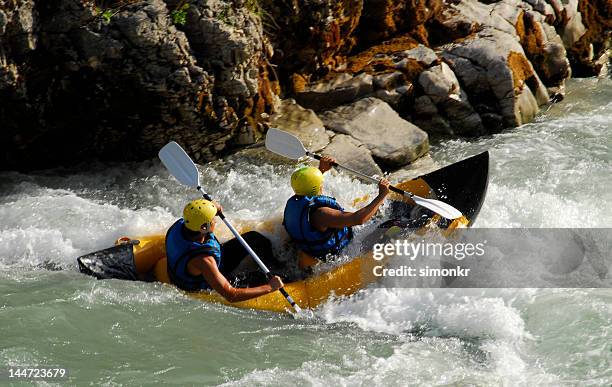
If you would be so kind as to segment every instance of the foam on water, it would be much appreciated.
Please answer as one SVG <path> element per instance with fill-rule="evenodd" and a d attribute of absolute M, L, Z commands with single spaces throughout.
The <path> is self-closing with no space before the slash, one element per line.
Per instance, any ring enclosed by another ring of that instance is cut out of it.
<path fill-rule="evenodd" d="M 13 200 L 0 204 L 0 262 L 6 265 L 15 264 L 27 264 L 35 266 L 52 263 L 62 267 L 74 267 L 74 257 L 90 251 L 107 247 L 120 235 L 141 235 L 162 231 L 172 219 L 172 215 L 160 207 L 137 209 L 121 208 L 116 205 L 81 197 L 72 191 L 61 189 L 39 189 L 36 196 L 29 195 L 20 185 L 20 194 L 13 194 Z"/>
<path fill-rule="evenodd" d="M 120 235 L 136 236 L 162 232 L 178 217 L 186 200 L 199 197 L 196 192 L 175 182 L 157 161 L 136 164 L 98 165 L 93 169 L 54 170 L 25 175 L 13 172 L 0 174 L 0 333 L 12 340 L 0 352 L 0 359 L 12 363 L 44 362 L 71 364 L 82 369 L 81 379 L 101 383 L 140 383 L 166 381 L 185 384 L 206 383 L 285 385 L 303 382 L 315 385 L 430 384 L 523 385 L 573 383 L 609 384 L 611 380 L 609 340 L 612 321 L 612 295 L 609 290 L 486 289 L 365 289 L 349 299 L 331 300 L 315 311 L 315 319 L 294 320 L 279 316 L 200 303 L 187 298 L 173 288 L 157 284 L 97 281 L 76 273 L 75 257 L 110 245 Z M 553 106 L 531 124 L 475 141 L 451 140 L 432 146 L 433 163 L 444 165 L 488 149 L 491 153 L 491 178 L 487 197 L 476 227 L 608 227 L 612 219 L 612 135 L 612 81 L 588 79 L 571 82 L 566 101 Z M 239 156 L 200 168 L 206 189 L 222 203 L 229 218 L 237 227 L 264 228 L 264 233 L 272 238 L 277 252 L 286 259 L 294 256 L 279 225 L 285 200 L 292 194 L 288 182 L 293 165 L 260 165 Z M 325 191 L 352 210 L 352 199 L 377 192 L 375 186 L 358 182 L 344 174 L 332 173 L 326 178 Z M 44 337 L 42 321 L 56 316 L 52 348 L 67 347 L 66 352 L 39 346 L 24 332 L 38 332 Z M 98 331 L 85 332 L 70 320 L 76 316 Z M 353 253 L 372 224 L 357 229 Z M 118 364 L 105 359 L 108 371 L 100 371 L 100 360 L 119 352 Z M 73 351 L 82 351 L 77 364 Z M 223 238 L 230 234 L 220 225 Z M 193 332 L 216 332 L 192 336 Z"/>
<path fill-rule="evenodd" d="M 375 356 L 363 347 L 347 353 L 336 363 L 330 363 L 315 361 L 308 361 L 296 368 L 287 370 L 279 367 L 254 371 L 242 378 L 222 385 L 249 386 L 253 385 L 282 386 L 291 384 L 322 386 L 332 385 L 345 386 L 396 385 L 497 385 L 554 384 L 558 379 L 537 369 L 527 370 L 524 361 L 513 354 L 512 348 L 492 342 L 484 345 L 492 353 L 499 354 L 498 359 L 488 360 L 489 365 L 483 365 L 477 355 L 466 354 L 466 345 L 461 339 L 452 338 L 423 338 L 417 341 L 406 341 L 395 344 L 391 354 L 383 356 Z"/>
<path fill-rule="evenodd" d="M 505 291 L 489 291 L 489 295 L 483 291 L 473 291 L 457 289 L 372 289 L 361 292 L 358 296 L 345 300 L 331 302 L 323 306 L 319 312 L 322 318 L 331 323 L 340 322 L 351 322 L 363 329 L 399 335 L 403 333 L 425 329 L 438 335 L 473 337 L 496 337 L 514 341 L 522 339 L 525 334 L 523 324 L 518 311 L 504 301 L 501 297 L 505 295 Z"/>

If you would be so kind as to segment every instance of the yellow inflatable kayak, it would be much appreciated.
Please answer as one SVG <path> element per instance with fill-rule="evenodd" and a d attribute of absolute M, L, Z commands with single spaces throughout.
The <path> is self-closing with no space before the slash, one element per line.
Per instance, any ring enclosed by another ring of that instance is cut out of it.
<path fill-rule="evenodd" d="M 384 223 L 377 228 L 378 238 L 391 230 L 399 228 L 421 229 L 435 225 L 450 232 L 456 228 L 469 227 L 477 217 L 485 197 L 488 183 L 488 151 L 411 180 L 400 183 L 398 187 L 423 197 L 438 198 L 452 205 L 465 215 L 451 222 L 411 203 L 409 199 L 395 196 L 391 205 L 392 220 Z M 165 249 L 165 235 L 155 235 L 139 238 L 120 238 L 115 246 L 77 258 L 80 271 L 100 279 L 115 278 L 130 280 L 144 280 L 170 283 L 166 268 Z M 372 271 L 374 266 L 380 265 L 379 261 L 374 260 L 370 252 L 323 273 L 305 279 L 285 284 L 285 289 L 302 308 L 315 308 L 333 296 L 348 296 L 377 280 Z M 246 301 L 230 303 L 214 292 L 190 292 L 189 296 L 208 302 L 222 303 L 237 307 L 280 312 L 287 311 L 288 303 L 278 291 Z"/>

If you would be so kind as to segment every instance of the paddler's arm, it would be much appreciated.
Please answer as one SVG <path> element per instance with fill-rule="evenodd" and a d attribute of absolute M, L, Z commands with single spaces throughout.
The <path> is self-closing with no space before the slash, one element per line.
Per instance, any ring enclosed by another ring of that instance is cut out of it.
<path fill-rule="evenodd" d="M 268 284 L 256 287 L 244 288 L 239 288 L 233 287 L 225 277 L 219 270 L 213 257 L 208 256 L 201 258 L 195 258 L 190 261 L 188 265 L 189 272 L 195 275 L 197 273 L 203 275 L 209 285 L 229 302 L 234 302 L 243 301 L 273 292 L 284 286 L 282 280 L 277 276 L 272 277 Z"/>
<path fill-rule="evenodd" d="M 337 228 L 350 227 L 363 224 L 374 216 L 385 199 L 389 192 L 389 181 L 385 179 L 381 179 L 379 183 L 379 194 L 366 206 L 354 212 L 345 212 L 327 207 L 321 207 L 312 212 L 310 220 L 313 227 L 322 232 L 329 228 Z"/>

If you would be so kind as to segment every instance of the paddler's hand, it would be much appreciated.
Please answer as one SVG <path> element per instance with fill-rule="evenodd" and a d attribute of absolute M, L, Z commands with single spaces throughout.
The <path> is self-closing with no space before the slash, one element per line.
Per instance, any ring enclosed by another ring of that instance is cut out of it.
<path fill-rule="evenodd" d="M 383 178 L 379 181 L 378 187 L 379 189 L 379 196 L 381 197 L 385 197 L 389 194 L 390 190 L 390 183 L 387 179 Z"/>
<path fill-rule="evenodd" d="M 214 201 L 213 200 L 213 204 L 216 206 L 217 210 L 217 214 L 221 213 L 223 212 L 223 208 L 222 207 L 218 202 Z"/>
<path fill-rule="evenodd" d="M 324 173 L 332 168 L 333 164 L 337 162 L 336 161 L 333 157 L 327 156 L 322 156 L 319 162 L 319 170 L 323 173 Z"/>
<path fill-rule="evenodd" d="M 279 276 L 274 276 L 272 277 L 271 277 L 268 284 L 271 286 L 273 292 L 274 291 L 275 291 L 285 286 L 284 285 L 284 284 Z"/>

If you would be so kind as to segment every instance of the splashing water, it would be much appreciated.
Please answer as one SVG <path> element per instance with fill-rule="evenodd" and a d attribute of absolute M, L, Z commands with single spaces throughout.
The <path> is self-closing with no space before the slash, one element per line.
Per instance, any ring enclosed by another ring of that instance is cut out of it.
<path fill-rule="evenodd" d="M 293 384 L 333 385 L 410 384 L 537 385 L 581 384 L 608 385 L 612 382 L 610 338 L 612 334 L 612 292 L 608 289 L 365 289 L 349 299 L 331 300 L 315 311 L 315 319 L 292 319 L 285 316 L 202 303 L 186 297 L 172 287 L 159 284 L 95 280 L 77 273 L 75 257 L 110 245 L 118 236 L 160 233 L 178 217 L 185 202 L 199 195 L 174 181 L 157 161 L 136 164 L 100 165 L 25 174 L 2 172 L 0 183 L 0 364 L 57 365 L 69 368 L 72 383 L 139 384 L 165 382 L 180 384 L 282 385 Z M 570 82 L 566 100 L 549 108 L 533 123 L 479 140 L 443 140 L 432 147 L 432 161 L 441 167 L 489 148 L 491 154 L 491 177 L 488 194 L 475 227 L 608 227 L 612 219 L 612 81 L 605 79 L 583 79 Z M 293 165 L 255 163 L 248 157 L 239 155 L 200 168 L 207 190 L 222 203 L 229 218 L 239 226 L 280 222 L 284 202 L 291 194 L 288 181 Z M 326 192 L 348 206 L 354 198 L 377 192 L 375 187 L 334 172 L 326 178 Z M 280 255 L 287 259 L 293 255 L 278 226 L 267 231 Z M 366 234 L 371 225 L 365 225 L 356 234 Z"/>

